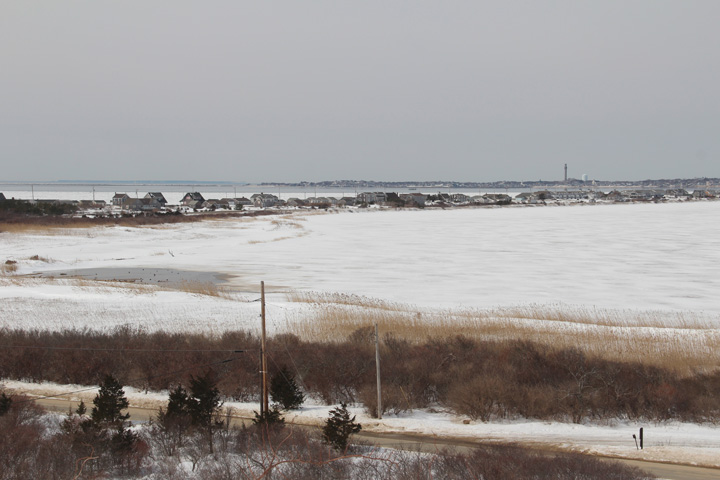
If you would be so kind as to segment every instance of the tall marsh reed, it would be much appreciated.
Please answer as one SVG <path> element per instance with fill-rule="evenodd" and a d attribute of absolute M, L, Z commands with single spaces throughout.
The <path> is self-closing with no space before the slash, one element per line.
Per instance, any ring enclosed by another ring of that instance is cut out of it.
<path fill-rule="evenodd" d="M 521 340 L 539 343 L 559 349 L 576 348 L 593 357 L 611 360 L 633 362 L 670 369 L 683 374 L 712 371 L 720 368 L 720 330 L 707 320 L 690 315 L 662 316 L 646 312 L 621 312 L 576 308 L 557 309 L 533 306 L 486 310 L 425 310 L 353 295 L 300 293 L 291 293 L 290 300 L 314 304 L 313 314 L 293 322 L 286 328 L 307 341 L 340 342 L 345 340 L 355 331 L 378 324 L 381 333 L 418 344 L 431 340 L 460 336 L 480 340 Z"/>

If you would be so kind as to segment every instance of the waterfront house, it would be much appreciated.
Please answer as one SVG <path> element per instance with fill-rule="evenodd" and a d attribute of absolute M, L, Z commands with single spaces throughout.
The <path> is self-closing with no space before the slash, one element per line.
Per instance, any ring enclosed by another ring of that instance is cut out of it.
<path fill-rule="evenodd" d="M 125 193 L 115 193 L 115 194 L 112 199 L 112 204 L 115 206 L 121 206 L 121 207 L 131 198 Z"/>
<path fill-rule="evenodd" d="M 187 192 L 180 202 L 183 206 L 188 206 L 192 208 L 200 208 L 205 200 L 203 196 L 198 192 Z"/>
<path fill-rule="evenodd" d="M 163 207 L 167 204 L 167 202 L 164 196 L 161 192 L 148 192 L 145 196 L 145 198 L 151 198 L 155 199 L 160 206 Z"/>

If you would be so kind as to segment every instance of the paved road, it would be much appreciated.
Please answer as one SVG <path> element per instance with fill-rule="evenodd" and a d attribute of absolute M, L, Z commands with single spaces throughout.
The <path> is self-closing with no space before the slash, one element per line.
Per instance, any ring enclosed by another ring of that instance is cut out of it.
<path fill-rule="evenodd" d="M 417 451 L 433 452 L 444 449 L 455 449 L 461 451 L 466 451 L 475 447 L 480 443 L 465 439 L 432 437 L 414 434 L 398 433 L 380 433 L 363 431 L 353 438 L 381 447 Z M 681 465 L 613 458 L 608 458 L 608 460 L 618 461 L 628 465 L 634 466 L 651 473 L 662 479 L 675 480 L 720 480 L 720 469 L 705 468 L 686 465 Z M 35 401 L 40 405 L 49 410 L 64 412 L 77 407 L 77 401 L 53 399 L 42 399 Z M 157 414 L 157 409 L 132 407 L 128 410 L 134 421 L 146 422 Z M 237 424 L 246 424 L 251 423 L 251 418 L 234 416 L 233 421 Z M 533 446 L 540 449 L 543 447 Z"/>
<path fill-rule="evenodd" d="M 418 435 L 406 434 L 391 434 L 362 432 L 353 438 L 365 440 L 369 443 L 388 448 L 394 448 L 432 452 L 447 448 L 454 448 L 464 452 L 477 446 L 479 442 L 475 442 L 468 440 L 449 438 L 427 437 Z M 605 458 L 609 461 L 616 461 L 639 468 L 653 474 L 662 479 L 675 480 L 720 480 L 720 469 L 705 468 L 686 465 L 681 465 L 603 457 L 596 458 Z M 542 447 L 535 445 L 531 448 L 542 449 Z"/>

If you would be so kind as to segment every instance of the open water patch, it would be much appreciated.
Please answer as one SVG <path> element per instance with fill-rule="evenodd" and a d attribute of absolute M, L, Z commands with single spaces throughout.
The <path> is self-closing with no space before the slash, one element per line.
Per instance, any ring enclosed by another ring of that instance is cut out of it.
<path fill-rule="evenodd" d="M 175 286 L 185 283 L 210 283 L 218 285 L 228 282 L 230 275 L 211 272 L 171 269 L 163 268 L 133 267 L 129 268 L 108 267 L 104 268 L 72 269 L 40 272 L 30 275 L 45 278 L 76 278 L 94 281 L 113 281 L 146 284 L 155 284 Z"/>

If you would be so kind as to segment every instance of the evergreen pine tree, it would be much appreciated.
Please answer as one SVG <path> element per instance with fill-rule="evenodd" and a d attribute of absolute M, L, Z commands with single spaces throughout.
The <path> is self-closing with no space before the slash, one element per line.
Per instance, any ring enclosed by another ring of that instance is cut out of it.
<path fill-rule="evenodd" d="M 185 389 L 179 384 L 175 389 L 170 392 L 167 408 L 165 414 L 168 419 L 178 420 L 189 416 L 189 396 Z"/>
<path fill-rule="evenodd" d="M 204 427 L 210 427 L 213 422 L 213 418 L 220 408 L 222 404 L 219 391 L 210 371 L 201 377 L 192 377 L 190 383 L 190 394 L 187 400 L 187 409 L 192 421 L 193 425 Z"/>
<path fill-rule="evenodd" d="M 330 416 L 327 420 L 322 433 L 323 440 L 337 450 L 342 452 L 347 449 L 348 442 L 350 435 L 361 431 L 361 425 L 355 422 L 355 415 L 351 419 L 345 403 L 341 403 L 341 406 L 330 411 Z"/>
<path fill-rule="evenodd" d="M 122 428 L 130 415 L 129 413 L 121 414 L 122 410 L 127 409 L 129 404 L 121 385 L 115 378 L 110 375 L 106 375 L 105 379 L 100 385 L 100 389 L 93 401 L 94 406 L 91 412 L 91 420 L 96 426 L 103 427 L 111 427 Z"/>
<path fill-rule="evenodd" d="M 304 403 L 305 397 L 296 382 L 294 377 L 284 365 L 271 379 L 269 391 L 272 401 L 278 403 L 283 409 L 288 410 L 298 409 Z"/>
<path fill-rule="evenodd" d="M 203 377 L 191 377 L 190 386 L 190 394 L 187 399 L 187 407 L 192 425 L 203 431 L 207 437 L 208 444 L 211 454 L 214 450 L 213 441 L 213 431 L 221 426 L 222 422 L 215 420 L 216 413 L 218 412 L 222 404 L 219 391 L 214 380 L 211 372 L 207 372 Z"/>
<path fill-rule="evenodd" d="M 283 427 L 285 421 L 280 411 L 275 404 L 269 408 L 270 409 L 261 415 L 256 411 L 254 412 L 255 416 L 253 420 L 254 425 L 271 427 L 276 426 Z"/>

